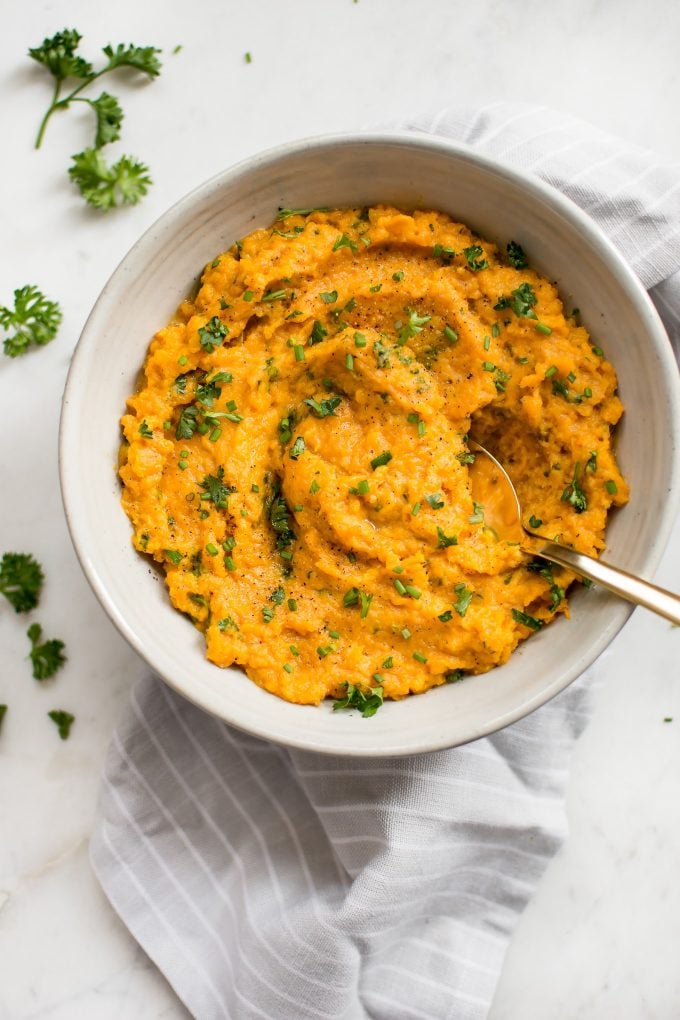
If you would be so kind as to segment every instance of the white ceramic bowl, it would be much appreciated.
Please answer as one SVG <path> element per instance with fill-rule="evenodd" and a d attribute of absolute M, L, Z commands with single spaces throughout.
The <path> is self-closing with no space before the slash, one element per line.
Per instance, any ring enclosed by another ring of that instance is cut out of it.
<path fill-rule="evenodd" d="M 154 331 L 165 324 L 208 260 L 256 227 L 271 223 L 279 207 L 370 205 L 380 203 L 444 210 L 502 245 L 511 237 L 522 242 L 537 269 L 557 282 L 566 304 L 580 307 L 584 323 L 617 368 L 626 414 L 618 433 L 618 456 L 633 490 L 629 506 L 613 516 L 607 532 L 608 558 L 633 572 L 650 576 L 663 554 L 680 495 L 680 457 L 674 443 L 680 432 L 680 406 L 676 368 L 666 334 L 643 288 L 611 244 L 575 205 L 543 183 L 492 161 L 463 146 L 414 135 L 394 133 L 320 138 L 294 143 L 254 157 L 211 180 L 174 206 L 134 246 L 103 289 L 80 338 L 65 389 L 60 438 L 60 466 L 63 497 L 73 542 L 88 580 L 109 616 L 130 643 L 173 688 L 209 712 L 250 733 L 301 748 L 348 755 L 402 755 L 453 746 L 487 734 L 524 716 L 561 691 L 603 651 L 628 618 L 632 607 L 601 589 L 573 593 L 571 620 L 562 618 L 521 645 L 507 664 L 488 673 L 399 702 L 386 703 L 376 716 L 366 720 L 355 712 L 332 712 L 330 702 L 318 708 L 289 704 L 258 688 L 239 669 L 222 670 L 205 660 L 203 636 L 171 606 L 162 579 L 132 547 L 130 523 L 121 509 L 116 464 L 120 436 L 118 422 Z"/>

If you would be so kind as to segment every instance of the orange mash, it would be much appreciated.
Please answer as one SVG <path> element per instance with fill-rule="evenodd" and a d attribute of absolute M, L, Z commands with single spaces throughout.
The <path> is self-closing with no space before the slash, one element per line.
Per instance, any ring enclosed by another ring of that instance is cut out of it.
<path fill-rule="evenodd" d="M 273 227 L 257 230 L 206 266 L 196 298 L 186 301 L 150 344 L 141 387 L 128 401 L 122 462 L 123 506 L 134 527 L 134 546 L 163 565 L 171 601 L 205 633 L 208 658 L 219 666 L 240 665 L 257 684 L 290 701 L 310 704 L 345 693 L 345 683 L 395 699 L 504 663 L 518 643 L 567 610 L 566 589 L 574 577 L 532 558 L 485 523 L 485 508 L 470 491 L 468 436 L 488 447 L 508 469 L 534 528 L 592 555 L 602 549 L 608 509 L 626 502 L 629 492 L 612 453 L 611 432 L 622 412 L 614 369 L 573 313 L 566 314 L 554 284 L 535 273 L 514 241 L 504 253 L 443 213 L 377 207 L 365 209 L 283 211 Z"/>

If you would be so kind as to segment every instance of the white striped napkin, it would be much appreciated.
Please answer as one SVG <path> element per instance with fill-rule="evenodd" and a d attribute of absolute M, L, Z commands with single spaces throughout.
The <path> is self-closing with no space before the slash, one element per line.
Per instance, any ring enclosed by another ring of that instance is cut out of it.
<path fill-rule="evenodd" d="M 196 709 L 151 676 L 138 685 L 112 743 L 103 784 L 100 813 L 92 841 L 92 862 L 111 903 L 195 1017 L 282 1020 L 379 1018 L 383 1020 L 460 1018 L 478 1020 L 487 1014 L 511 933 L 547 864 L 565 836 L 564 794 L 570 750 L 588 720 L 588 692 L 606 664 L 606 655 L 578 682 L 531 716 L 497 734 L 461 748 L 400 760 L 348 760 L 289 750 L 242 735 Z M 680 268 L 680 187 L 677 170 L 570 117 L 540 108 L 499 103 L 476 111 L 453 109 L 397 126 L 456 138 L 544 178 L 567 194 L 600 223 L 649 288 L 676 344 L 680 335 L 680 276 L 669 278 Z"/>

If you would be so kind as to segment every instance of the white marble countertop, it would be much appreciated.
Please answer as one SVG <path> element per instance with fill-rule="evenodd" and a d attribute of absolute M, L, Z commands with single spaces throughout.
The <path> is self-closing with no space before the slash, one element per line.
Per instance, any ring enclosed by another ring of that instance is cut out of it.
<path fill-rule="evenodd" d="M 199 0 L 189 8 L 157 0 L 101 6 L 79 0 L 6 5 L 0 37 L 1 136 L 0 303 L 9 302 L 12 289 L 30 280 L 61 302 L 65 315 L 58 341 L 16 362 L 0 356 L 3 492 L 0 502 L 0 550 L 32 550 L 45 566 L 48 579 L 37 614 L 47 634 L 67 641 L 69 663 L 54 681 L 40 686 L 30 678 L 24 620 L 0 605 L 0 701 L 10 704 L 0 740 L 0 1020 L 157 1020 L 188 1015 L 111 910 L 89 869 L 87 850 L 103 756 L 131 684 L 146 668 L 107 621 L 80 572 L 65 528 L 57 482 L 57 427 L 61 392 L 73 346 L 97 294 L 128 247 L 178 197 L 222 168 L 260 149 L 304 135 L 350 128 L 442 105 L 506 99 L 544 101 L 680 161 L 678 40 L 680 7 L 665 0 L 570 0 L 559 5 L 529 0 L 420 0 L 258 0 Z M 639 609 L 601 662 L 604 680 L 593 722 L 576 750 L 569 793 L 570 837 L 544 878 L 512 942 L 491 1015 L 496 1020 L 524 1017 L 546 1020 L 669 1020 L 680 1015 L 680 883 L 676 877 L 680 850 L 680 631 Z M 66 25 L 80 29 L 89 55 L 110 40 L 154 44 L 165 49 L 164 73 L 150 86 L 115 82 L 127 114 L 121 151 L 131 151 L 150 162 L 156 184 L 141 206 L 102 218 L 84 208 L 65 176 L 70 154 L 84 148 L 90 133 L 87 110 L 53 119 L 41 152 L 32 150 L 33 137 L 51 91 L 47 77 L 24 56 L 26 49 Z M 658 581 L 680 589 L 680 526 L 676 526 Z M 68 743 L 61 743 L 45 713 L 56 706 L 78 716 Z"/>

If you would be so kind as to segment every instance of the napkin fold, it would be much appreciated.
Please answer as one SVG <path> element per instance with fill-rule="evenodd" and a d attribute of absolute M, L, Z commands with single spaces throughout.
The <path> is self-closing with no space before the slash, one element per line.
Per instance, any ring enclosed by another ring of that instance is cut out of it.
<path fill-rule="evenodd" d="M 479 1020 L 487 1015 L 510 936 L 540 877 L 566 835 L 564 795 L 572 746 L 588 721 L 593 685 L 606 669 L 607 652 L 578 681 L 532 715 L 495 734 L 460 748 L 401 759 L 343 759 L 288 749 L 244 735 L 203 713 L 150 675 L 137 685 L 109 750 L 91 849 L 93 867 L 114 908 L 197 1020 L 261 1018 L 268 1020 L 412 1020 Z M 453 138 L 539 176 L 572 198 L 601 225 L 650 291 L 678 352 L 680 327 L 680 174 L 651 155 L 572 117 L 536 106 L 496 103 L 477 110 L 453 108 L 391 126 Z"/>

